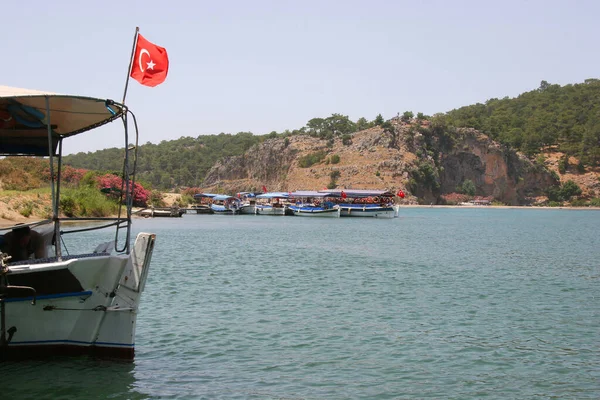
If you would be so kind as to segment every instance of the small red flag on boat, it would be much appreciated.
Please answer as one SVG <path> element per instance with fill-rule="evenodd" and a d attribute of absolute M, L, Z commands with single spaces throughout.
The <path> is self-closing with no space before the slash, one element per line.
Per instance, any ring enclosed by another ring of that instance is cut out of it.
<path fill-rule="evenodd" d="M 145 39 L 142 35 L 138 34 L 130 76 L 143 85 L 151 87 L 157 86 L 165 81 L 168 72 L 169 62 L 167 52 L 165 48 L 156 45 Z"/>
<path fill-rule="evenodd" d="M 347 199 L 347 194 L 343 191 L 341 191 L 341 197 L 345 199 L 346 197 Z"/>
<path fill-rule="evenodd" d="M 265 185 L 262 186 L 263 193 L 266 193 L 267 191 L 267 189 Z"/>
<path fill-rule="evenodd" d="M 400 189 L 397 193 L 397 196 L 401 198 L 404 198 L 405 196 L 404 192 L 401 190 Z"/>

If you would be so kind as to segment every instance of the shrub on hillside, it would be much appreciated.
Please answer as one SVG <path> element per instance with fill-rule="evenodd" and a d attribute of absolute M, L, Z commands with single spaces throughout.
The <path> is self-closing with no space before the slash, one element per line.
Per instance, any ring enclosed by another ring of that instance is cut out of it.
<path fill-rule="evenodd" d="M 457 189 L 458 192 L 471 196 L 474 196 L 476 193 L 476 187 L 473 181 L 467 179 L 463 181 L 463 183 Z"/>
<path fill-rule="evenodd" d="M 60 211 L 65 215 L 68 217 L 74 217 L 76 214 L 78 209 L 74 198 L 65 193 L 64 192 L 60 199 Z"/>
<path fill-rule="evenodd" d="M 582 191 L 580 187 L 573 181 L 569 180 L 559 187 L 552 187 L 547 190 L 547 195 L 550 201 L 555 202 L 559 202 L 566 201 L 570 200 L 573 196 L 577 196 L 581 195 Z"/>
<path fill-rule="evenodd" d="M 121 201 L 123 197 L 123 191 L 125 188 L 124 182 L 122 178 L 118 176 L 110 174 L 107 174 L 98 178 L 98 184 L 101 191 L 107 195 L 105 196 L 116 201 Z M 150 193 L 149 191 L 143 188 L 140 184 L 136 182 L 133 188 L 133 205 L 142 207 L 146 206 Z"/>
<path fill-rule="evenodd" d="M 20 190 L 20 191 L 33 189 L 41 187 L 43 183 L 41 179 L 43 168 L 41 164 L 42 160 L 30 157 L 16 158 L 5 158 L 0 160 L 0 176 L 2 183 L 1 189 L 6 190 Z"/>
<path fill-rule="evenodd" d="M 32 214 L 34 206 L 34 203 L 31 201 L 26 201 L 25 203 L 21 205 L 19 209 L 19 213 L 23 216 L 27 218 Z"/>
<path fill-rule="evenodd" d="M 572 197 L 581 195 L 582 191 L 580 187 L 572 180 L 569 180 L 563 184 L 560 190 L 561 192 L 562 197 L 566 200 L 568 200 Z"/>
<path fill-rule="evenodd" d="M 298 163 L 301 168 L 307 168 L 322 161 L 325 158 L 326 154 L 324 151 L 319 151 L 317 152 L 308 154 L 299 158 Z"/>
<path fill-rule="evenodd" d="M 178 202 L 178 206 L 181 207 L 186 207 L 190 204 L 196 203 L 195 202 L 194 197 L 189 195 L 185 195 L 185 194 L 181 196 Z"/>
<path fill-rule="evenodd" d="M 149 202 L 152 206 L 157 207 L 165 207 L 166 205 L 163 199 L 162 194 L 160 191 L 156 190 L 151 190 L 149 198 Z"/>
<path fill-rule="evenodd" d="M 118 209 L 118 204 L 111 199 L 107 198 L 105 195 L 94 188 L 88 188 L 72 189 L 66 188 L 61 197 L 60 204 L 61 213 L 69 217 L 83 216 L 98 217 L 104 217 L 112 215 L 116 213 Z"/>

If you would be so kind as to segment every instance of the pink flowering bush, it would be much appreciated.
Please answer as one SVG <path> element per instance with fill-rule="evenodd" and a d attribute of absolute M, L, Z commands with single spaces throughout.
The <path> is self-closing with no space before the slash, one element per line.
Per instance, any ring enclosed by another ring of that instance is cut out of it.
<path fill-rule="evenodd" d="M 63 181 L 70 185 L 74 187 L 78 186 L 80 181 L 84 175 L 89 171 L 85 169 L 80 169 L 69 166 L 65 166 L 62 171 L 62 177 Z"/>
<path fill-rule="evenodd" d="M 105 175 L 98 177 L 98 184 L 101 191 L 106 194 L 106 196 L 117 201 L 121 201 L 124 196 L 123 190 L 125 189 L 122 178 L 112 174 L 105 174 Z M 143 188 L 143 186 L 136 182 L 133 188 L 133 206 L 146 207 L 150 195 L 150 191 Z"/>
<path fill-rule="evenodd" d="M 79 183 L 83 177 L 88 171 L 87 169 L 75 168 L 68 165 L 64 165 L 62 169 L 61 176 L 61 180 L 64 185 L 71 187 L 78 187 Z M 50 168 L 45 168 L 43 175 L 43 180 L 50 183 L 51 179 Z M 57 173 L 57 167 L 54 170 L 54 176 L 56 179 Z"/>

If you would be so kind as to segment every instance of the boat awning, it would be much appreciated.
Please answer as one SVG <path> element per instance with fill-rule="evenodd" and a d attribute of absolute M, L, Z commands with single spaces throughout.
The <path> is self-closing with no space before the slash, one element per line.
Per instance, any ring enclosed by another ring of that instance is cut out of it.
<path fill-rule="evenodd" d="M 264 199 L 283 198 L 288 198 L 290 193 L 286 192 L 269 192 L 267 193 L 260 194 L 255 197 L 258 199 Z"/>
<path fill-rule="evenodd" d="M 5 86 L 0 86 L 0 155 L 20 155 L 49 156 L 48 124 L 52 127 L 52 151 L 55 155 L 59 139 L 75 135 L 98 127 L 121 117 L 124 111 L 123 107 L 110 100 L 80 96 L 67 95 Z"/>
<path fill-rule="evenodd" d="M 221 195 L 215 195 L 213 198 L 214 200 L 219 201 L 231 200 L 232 199 L 239 200 L 238 198 L 233 196 L 227 195 L 223 195 L 219 194 Z"/>
<path fill-rule="evenodd" d="M 340 193 L 344 192 L 347 197 L 354 198 L 359 198 L 374 197 L 381 196 L 392 197 L 395 195 L 391 192 L 386 190 L 372 190 L 366 189 L 368 190 L 356 189 L 333 189 L 327 192 L 332 194 L 337 197 L 341 197 L 343 195 Z M 321 192 L 325 192 L 327 191 L 318 191 Z"/>
<path fill-rule="evenodd" d="M 340 193 L 336 193 L 321 191 L 295 191 L 297 192 L 293 192 L 289 193 L 289 197 L 292 198 L 312 198 L 333 197 L 341 197 Z"/>

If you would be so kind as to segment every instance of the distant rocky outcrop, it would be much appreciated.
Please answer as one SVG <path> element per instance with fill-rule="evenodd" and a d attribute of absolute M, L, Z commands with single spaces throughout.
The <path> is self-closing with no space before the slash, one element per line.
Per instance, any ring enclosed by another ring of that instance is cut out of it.
<path fill-rule="evenodd" d="M 479 195 L 490 197 L 509 205 L 519 205 L 531 203 L 535 197 L 543 196 L 548 187 L 560 184 L 557 179 L 545 167 L 534 164 L 525 156 L 497 143 L 486 136 L 473 129 L 460 129 L 460 138 L 449 152 L 442 156 L 441 165 L 443 169 L 440 177 L 442 193 L 451 193 L 467 179 L 475 183 Z"/>
<path fill-rule="evenodd" d="M 203 186 L 208 189 L 229 192 L 259 190 L 264 185 L 271 191 L 318 190 L 328 187 L 401 190 L 408 194 L 406 201 L 414 203 L 440 204 L 442 195 L 455 192 L 468 179 L 475 184 L 477 195 L 491 197 L 510 206 L 530 203 L 532 199 L 543 194 L 551 186 L 559 184 L 556 176 L 542 166 L 533 163 L 524 156 L 499 144 L 474 129 L 443 130 L 434 128 L 426 121 L 403 121 L 394 118 L 386 128 L 377 127 L 355 133 L 343 139 L 339 137 L 327 140 L 301 135 L 271 139 L 253 147 L 242 156 L 228 158 L 220 161 L 207 174 Z"/>

